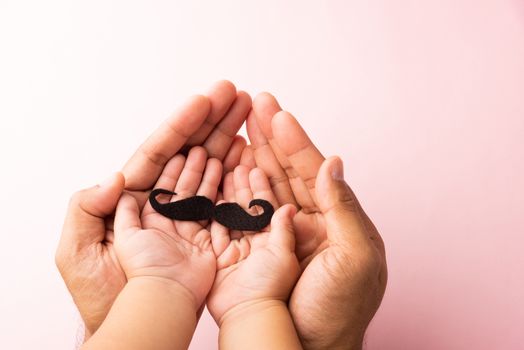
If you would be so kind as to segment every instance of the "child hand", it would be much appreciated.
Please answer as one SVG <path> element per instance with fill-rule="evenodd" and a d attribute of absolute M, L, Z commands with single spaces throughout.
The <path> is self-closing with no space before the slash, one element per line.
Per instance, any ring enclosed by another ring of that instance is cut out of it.
<path fill-rule="evenodd" d="M 229 312 L 242 306 L 261 301 L 281 301 L 286 302 L 293 287 L 299 275 L 300 268 L 294 252 L 295 242 L 292 219 L 296 211 L 295 206 L 287 205 L 276 210 L 269 227 L 260 232 L 231 232 L 225 227 L 215 222 L 211 224 L 212 245 L 217 258 L 217 270 L 214 283 L 208 298 L 208 309 L 215 320 L 220 326 Z M 227 174 L 223 183 L 223 196 L 226 202 L 237 202 L 244 208 L 248 208 L 249 202 L 253 199 L 266 199 L 277 209 L 277 201 L 271 189 L 270 183 L 262 170 L 257 168 L 250 171 L 248 167 L 241 165 L 235 168 L 234 173 Z"/>
<path fill-rule="evenodd" d="M 211 244 L 210 233 L 206 226 L 207 222 L 174 221 L 156 212 L 148 202 L 141 211 L 136 200 L 130 194 L 124 194 L 118 203 L 115 216 L 115 249 L 117 257 L 128 279 L 140 277 L 150 277 L 161 278 L 176 282 L 188 290 L 194 299 L 196 310 L 202 305 L 212 285 L 216 270 L 216 259 Z M 222 173 L 222 165 L 218 159 L 207 159 L 207 154 L 203 147 L 195 147 L 190 150 L 187 159 L 181 153 L 172 158 L 165 167 L 154 188 L 161 188 L 176 192 L 177 196 L 159 196 L 159 201 L 177 200 L 197 195 L 202 195 L 215 200 Z"/>

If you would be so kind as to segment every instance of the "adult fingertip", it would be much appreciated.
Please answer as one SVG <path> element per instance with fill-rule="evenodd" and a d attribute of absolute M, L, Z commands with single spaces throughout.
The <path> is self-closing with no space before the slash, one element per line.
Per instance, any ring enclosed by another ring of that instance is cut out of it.
<path fill-rule="evenodd" d="M 333 181 L 334 177 L 332 176 L 333 172 L 333 167 L 337 168 L 336 157 L 331 156 L 324 160 L 321 165 L 318 172 L 315 184 L 315 189 L 317 198 L 320 203 L 324 202 L 328 198 L 326 197 L 331 191 L 331 185 Z"/>
<path fill-rule="evenodd" d="M 233 143 L 238 144 L 240 148 L 240 146 L 245 146 L 241 148 L 244 148 L 247 144 L 247 142 L 245 138 L 241 135 L 238 135 L 238 134 L 233 137 Z"/>
<path fill-rule="evenodd" d="M 124 187 L 125 185 L 125 180 L 124 175 L 120 172 L 115 172 L 108 177 L 104 180 L 99 183 L 99 187 L 104 188 L 109 188 L 114 186 L 117 187 Z"/>
<path fill-rule="evenodd" d="M 277 100 L 274 96 L 267 92 L 262 92 L 257 95 L 253 101 L 253 110 L 257 120 L 257 123 L 262 132 L 267 138 L 273 138 L 272 125 L 272 119 L 276 113 L 282 110 L 282 109 Z"/>
<path fill-rule="evenodd" d="M 338 156 L 333 156 L 326 159 L 322 164 L 319 170 L 315 185 L 316 194 L 319 208 L 324 214 L 336 207 L 343 208 L 347 211 L 356 212 L 356 199 L 344 179 L 344 172 L 342 160 Z"/>
<path fill-rule="evenodd" d="M 267 105 L 265 104 L 270 104 L 278 106 L 280 109 L 280 107 L 275 97 L 271 93 L 264 91 L 259 93 L 258 93 L 253 100 L 254 106 L 261 107 Z"/>
<path fill-rule="evenodd" d="M 211 103 L 208 97 L 204 95 L 200 94 L 196 94 L 189 97 L 186 102 L 182 107 L 181 109 L 186 109 L 187 107 L 191 107 L 192 109 L 197 111 L 201 111 L 202 112 L 197 114 L 200 115 L 208 116 L 207 115 L 211 108 Z"/>
<path fill-rule="evenodd" d="M 213 83 L 211 87 L 207 91 L 211 92 L 215 90 L 222 90 L 228 93 L 232 94 L 236 93 L 236 86 L 229 80 L 225 79 L 221 79 Z"/>
<path fill-rule="evenodd" d="M 288 111 L 281 110 L 275 113 L 275 114 L 271 120 L 271 128 L 276 131 L 275 133 L 280 131 L 283 135 L 290 130 L 290 127 L 295 127 L 298 122 L 294 116 Z"/>
<path fill-rule="evenodd" d="M 329 174 L 333 180 L 338 181 L 344 181 L 344 167 L 343 162 L 341 158 L 337 156 L 332 156 L 327 159 L 328 166 L 327 164 Z"/>
<path fill-rule="evenodd" d="M 243 90 L 239 90 L 237 93 L 237 98 L 245 99 L 250 101 L 251 103 L 252 101 L 252 99 L 249 93 Z"/>

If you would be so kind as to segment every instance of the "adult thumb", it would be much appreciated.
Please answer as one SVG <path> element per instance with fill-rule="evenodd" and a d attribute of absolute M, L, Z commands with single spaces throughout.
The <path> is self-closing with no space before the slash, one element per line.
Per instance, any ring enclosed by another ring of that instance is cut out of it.
<path fill-rule="evenodd" d="M 71 198 L 62 234 L 62 242 L 72 248 L 80 249 L 93 243 L 103 241 L 105 233 L 105 218 L 114 212 L 119 199 L 124 189 L 125 181 L 122 173 L 117 172 L 99 185 L 75 193 Z"/>
<path fill-rule="evenodd" d="M 324 216 L 327 232 L 328 239 L 336 244 L 345 245 L 353 245 L 360 242 L 363 243 L 367 241 L 367 236 L 365 226 L 359 209 L 359 205 L 355 196 L 345 181 L 342 160 L 338 157 L 334 156 L 327 159 L 323 162 L 318 172 L 315 187 L 318 208 Z"/>

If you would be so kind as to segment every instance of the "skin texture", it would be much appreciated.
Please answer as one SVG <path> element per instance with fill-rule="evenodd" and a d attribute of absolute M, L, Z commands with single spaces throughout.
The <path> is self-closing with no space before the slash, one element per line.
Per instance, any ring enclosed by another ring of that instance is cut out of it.
<path fill-rule="evenodd" d="M 138 277 L 160 277 L 177 282 L 188 290 L 194 297 L 195 311 L 201 307 L 213 283 L 216 269 L 216 260 L 211 245 L 211 236 L 207 227 L 208 221 L 197 222 L 191 221 L 175 221 L 156 212 L 148 201 L 142 210 L 134 197 L 125 192 L 117 204 L 115 219 L 115 252 L 127 279 Z M 176 155 L 166 165 L 154 188 L 162 188 L 178 193 L 174 196 L 166 196 L 165 201 L 174 201 L 198 195 L 215 200 L 222 173 L 222 166 L 220 161 L 214 158 L 207 159 L 206 150 L 201 147 L 195 147 L 190 150 L 187 160 L 183 155 Z"/>
<path fill-rule="evenodd" d="M 287 307 L 287 301 L 300 271 L 298 261 L 294 252 L 295 243 L 292 220 L 296 210 L 291 204 L 280 207 L 275 213 L 270 225 L 260 232 L 237 232 L 233 234 L 225 227 L 215 222 L 211 223 L 212 244 L 217 260 L 217 272 L 213 286 L 207 300 L 208 309 L 220 328 L 219 343 L 221 348 L 232 349 L 297 349 L 301 348 L 294 326 Z M 245 165 L 240 165 L 227 175 L 223 187 L 223 197 L 228 202 L 238 202 L 246 211 L 252 198 L 264 199 L 270 202 L 273 206 L 277 205 L 276 199 L 271 190 L 269 182 L 263 171 L 257 168 L 250 170 Z M 252 214 L 256 214 L 256 210 L 252 210 Z"/>
<path fill-rule="evenodd" d="M 227 189 L 235 188 L 235 173 L 259 167 L 269 179 L 269 186 L 274 197 L 275 208 L 291 203 L 299 209 L 292 221 L 296 236 L 295 251 L 301 274 L 290 296 L 289 309 L 303 346 L 309 349 L 361 349 L 365 330 L 382 301 L 387 279 L 386 257 L 382 239 L 344 179 L 342 163 L 338 158 L 324 158 L 292 115 L 282 111 L 274 97 L 266 93 L 261 94 L 254 100 L 251 111 L 249 95 L 237 91 L 230 82 L 218 82 L 205 97 L 194 96 L 160 127 L 136 152 L 126 164 L 122 173 L 117 173 L 99 185 L 76 193 L 71 200 L 56 257 L 56 263 L 85 322 L 87 336 L 98 329 L 119 293 L 127 282 L 127 277 L 115 251 L 115 239 L 113 231 L 114 212 L 119 198 L 124 192 L 134 199 L 140 211 L 144 208 L 149 192 L 158 179 L 166 164 L 179 152 L 186 154 L 192 145 L 203 145 L 209 156 L 213 156 L 222 162 L 224 193 L 217 196 L 217 200 L 248 197 L 244 176 L 236 175 L 244 181 L 238 194 Z M 245 140 L 235 135 L 248 114 L 247 129 L 251 144 L 247 146 Z M 246 255 L 239 257 L 244 248 L 240 247 L 218 254 L 226 257 L 231 253 L 238 254 L 236 258 L 240 264 Z M 224 314 L 231 307 L 217 301 L 214 315 Z M 242 242 L 243 233 L 233 231 L 230 238 Z M 224 238 L 219 236 L 216 241 L 224 246 Z M 234 170 L 240 162 L 244 170 Z M 222 278 L 219 266 L 216 279 Z M 195 298 L 199 299 L 202 292 L 195 292 Z M 219 257 L 217 265 L 223 264 Z M 217 249 L 213 240 L 213 251 Z"/>
<path fill-rule="evenodd" d="M 159 127 L 137 150 L 124 167 L 122 173 L 117 173 L 99 185 L 75 193 L 71 198 L 55 259 L 58 268 L 86 325 L 86 339 L 96 331 L 106 316 L 113 302 L 128 280 L 115 254 L 113 225 L 114 213 L 119 198 L 124 190 L 135 197 L 140 207 L 145 204 L 148 193 L 155 183 L 168 161 L 180 151 L 187 150 L 189 146 L 202 145 L 210 155 L 216 155 L 224 164 L 224 170 L 229 171 L 237 165 L 246 142 L 239 136 L 234 136 L 244 121 L 251 106 L 251 99 L 245 92 L 237 91 L 234 85 L 227 81 L 218 81 L 205 96 L 199 95 L 192 97 Z"/>
<path fill-rule="evenodd" d="M 312 142 L 297 121 L 290 113 L 283 111 L 274 97 L 267 93 L 262 93 L 253 101 L 253 109 L 248 118 L 247 127 L 255 162 L 268 176 L 279 205 L 291 203 L 299 208 L 293 222 L 296 232 L 296 254 L 300 262 L 302 273 L 291 295 L 289 308 L 303 346 L 308 349 L 361 349 L 366 328 L 379 306 L 385 290 L 387 274 L 384 244 L 377 230 L 363 210 L 355 196 L 344 179 L 342 161 L 336 157 L 325 159 Z"/>
<path fill-rule="evenodd" d="M 111 350 L 175 350 L 188 348 L 197 321 L 193 301 L 193 296 L 188 293 L 187 289 L 176 282 L 168 279 L 155 277 L 136 277 L 130 279 L 115 301 L 108 315 L 99 329 L 82 347 L 82 349 Z"/>

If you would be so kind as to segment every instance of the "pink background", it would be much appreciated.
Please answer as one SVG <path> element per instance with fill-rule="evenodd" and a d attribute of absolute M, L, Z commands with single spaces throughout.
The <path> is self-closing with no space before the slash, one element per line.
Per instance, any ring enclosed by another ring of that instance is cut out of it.
<path fill-rule="evenodd" d="M 79 317 L 55 268 L 53 257 L 69 195 L 75 190 L 97 183 L 123 164 L 138 145 L 182 99 L 193 93 L 202 92 L 212 81 L 226 77 L 253 94 L 266 89 L 278 95 L 284 107 L 296 115 L 325 155 L 342 155 L 350 183 L 386 241 L 390 276 L 385 299 L 366 336 L 367 349 L 522 349 L 524 345 L 524 164 L 524 2 L 516 0 L 362 1 L 92 1 L 88 2 L 1 0 L 0 5 L 0 136 L 2 195 L 0 241 L 1 248 L 0 348 L 10 349 L 72 349 Z M 217 328 L 206 314 L 195 334 L 192 349 L 216 349 Z M 34 214 L 23 210 L 27 205 L 34 206 Z"/>

